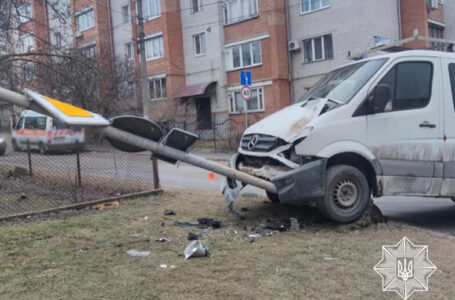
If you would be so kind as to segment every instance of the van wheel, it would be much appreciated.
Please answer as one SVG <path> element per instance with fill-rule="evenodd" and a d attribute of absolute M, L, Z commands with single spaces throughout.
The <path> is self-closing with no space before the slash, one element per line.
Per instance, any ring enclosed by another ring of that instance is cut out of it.
<path fill-rule="evenodd" d="M 48 151 L 46 146 L 42 143 L 40 143 L 39 146 L 39 152 L 42 156 L 43 155 L 47 154 Z"/>
<path fill-rule="evenodd" d="M 331 167 L 327 170 L 326 185 L 326 191 L 324 197 L 318 201 L 318 208 L 323 215 L 332 220 L 339 223 L 348 223 L 357 220 L 364 212 L 369 202 L 370 196 L 370 188 L 364 174 L 359 170 L 353 167 L 346 165 L 336 165 Z"/>
<path fill-rule="evenodd" d="M 266 194 L 269 200 L 273 203 L 280 203 L 279 199 L 277 194 L 266 191 Z"/>
<path fill-rule="evenodd" d="M 13 151 L 20 151 L 20 149 L 18 145 L 16 140 L 14 139 L 12 139 L 12 143 L 11 141 L 12 145 Z"/>

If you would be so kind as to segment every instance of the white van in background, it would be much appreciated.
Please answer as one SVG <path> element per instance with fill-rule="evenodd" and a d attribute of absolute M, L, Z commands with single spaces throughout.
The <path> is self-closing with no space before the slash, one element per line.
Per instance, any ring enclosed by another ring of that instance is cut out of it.
<path fill-rule="evenodd" d="M 85 144 L 85 129 L 73 129 L 68 125 L 59 120 L 30 110 L 26 110 L 21 115 L 17 123 L 13 128 L 11 139 L 13 150 L 18 151 L 27 149 L 27 142 L 29 141 L 31 149 L 39 150 L 42 155 L 50 151 L 58 151 L 82 149 Z"/>

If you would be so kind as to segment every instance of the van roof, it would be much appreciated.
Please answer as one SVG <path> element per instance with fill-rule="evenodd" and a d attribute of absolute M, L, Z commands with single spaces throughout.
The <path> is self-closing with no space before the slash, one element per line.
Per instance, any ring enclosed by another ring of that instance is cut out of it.
<path fill-rule="evenodd" d="M 49 117 L 45 115 L 31 110 L 26 110 L 22 112 L 21 117 Z"/>
<path fill-rule="evenodd" d="M 403 51 L 377 55 L 369 57 L 345 64 L 336 68 L 343 67 L 354 64 L 359 62 L 373 60 L 383 58 L 387 58 L 394 59 L 404 57 L 418 57 L 418 56 L 422 57 L 445 58 L 455 59 L 455 53 L 451 52 L 446 52 L 430 50 L 407 50 Z"/>

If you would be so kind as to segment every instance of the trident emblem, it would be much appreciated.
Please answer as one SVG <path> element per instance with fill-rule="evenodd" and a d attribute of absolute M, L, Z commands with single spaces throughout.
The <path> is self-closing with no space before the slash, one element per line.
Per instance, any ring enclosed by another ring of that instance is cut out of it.
<path fill-rule="evenodd" d="M 413 260 L 412 258 L 405 258 L 399 257 L 401 258 L 397 258 L 397 277 L 403 281 L 405 282 L 408 280 L 413 278 L 414 269 Z"/>

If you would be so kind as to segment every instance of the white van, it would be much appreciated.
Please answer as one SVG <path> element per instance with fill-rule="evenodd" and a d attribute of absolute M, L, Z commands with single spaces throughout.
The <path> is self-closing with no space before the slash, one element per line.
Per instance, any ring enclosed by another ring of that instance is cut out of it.
<path fill-rule="evenodd" d="M 396 53 L 365 59 L 339 68 L 326 75 L 305 95 L 301 101 L 267 117 L 247 129 L 242 138 L 237 157 L 231 164 L 248 173 L 270 180 L 277 186 L 278 195 L 268 193 L 273 202 L 296 202 L 307 201 L 315 203 L 324 215 L 335 221 L 344 223 L 354 221 L 362 215 L 372 195 L 376 197 L 388 195 L 413 195 L 433 197 L 455 197 L 455 54 L 432 51 L 416 50 Z"/>
<path fill-rule="evenodd" d="M 73 129 L 68 125 L 59 120 L 47 116 L 30 110 L 26 110 L 21 115 L 16 125 L 13 129 L 11 138 L 13 150 L 18 151 L 27 149 L 27 140 L 30 144 L 30 148 L 38 150 L 42 155 L 50 151 L 57 151 L 83 149 L 85 142 L 85 129 Z"/>

